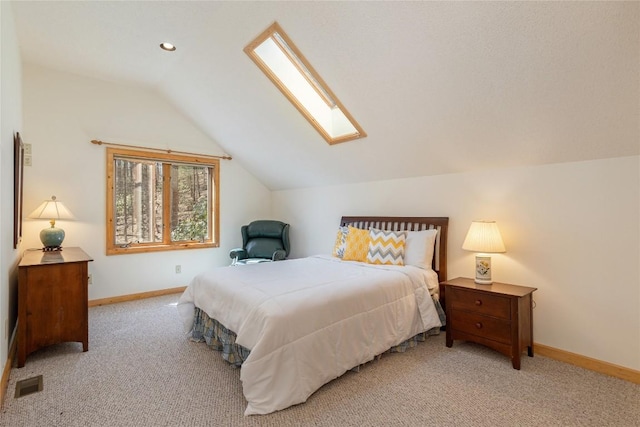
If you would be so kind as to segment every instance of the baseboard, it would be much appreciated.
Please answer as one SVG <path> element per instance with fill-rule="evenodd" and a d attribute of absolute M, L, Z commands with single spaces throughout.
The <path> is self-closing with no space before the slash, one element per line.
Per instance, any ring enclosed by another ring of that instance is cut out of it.
<path fill-rule="evenodd" d="M 160 296 L 165 295 L 179 293 L 184 292 L 186 286 L 179 287 L 160 290 L 146 292 L 119 296 L 100 299 L 90 300 L 88 302 L 88 306 L 92 307 L 110 304 L 137 300 Z"/>
<path fill-rule="evenodd" d="M 593 371 L 604 374 L 638 384 L 640 384 L 640 371 L 635 370 L 584 356 L 536 343 L 534 343 L 534 350 L 535 354 L 543 356 L 580 367 Z"/>
<path fill-rule="evenodd" d="M 13 362 L 16 352 L 17 347 L 17 343 L 16 334 L 12 334 L 12 340 L 10 344 L 9 349 L 7 360 L 0 381 L 0 408 L 2 408 L 4 404 L 5 399 L 7 392 L 8 383 Z"/>

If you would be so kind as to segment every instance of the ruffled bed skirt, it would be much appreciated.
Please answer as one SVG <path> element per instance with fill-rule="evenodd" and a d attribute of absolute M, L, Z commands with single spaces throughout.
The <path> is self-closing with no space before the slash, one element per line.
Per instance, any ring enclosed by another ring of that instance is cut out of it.
<path fill-rule="evenodd" d="M 250 354 L 250 350 L 240 345 L 236 344 L 236 334 L 227 328 L 215 319 L 211 319 L 204 311 L 196 306 L 191 341 L 204 342 L 211 348 L 221 352 L 222 358 L 233 366 L 240 367 Z M 424 342 L 427 336 L 438 335 L 441 329 L 440 326 L 421 333 L 391 348 L 386 352 L 403 352 L 410 348 L 417 346 L 418 342 Z M 434 301 L 442 326 L 445 326 L 445 314 L 439 301 L 435 298 Z"/>

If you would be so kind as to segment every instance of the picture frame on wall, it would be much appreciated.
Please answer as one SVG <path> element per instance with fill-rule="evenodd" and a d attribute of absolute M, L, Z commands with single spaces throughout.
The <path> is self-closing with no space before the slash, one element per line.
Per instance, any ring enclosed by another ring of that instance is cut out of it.
<path fill-rule="evenodd" d="M 23 198 L 23 181 L 24 151 L 24 146 L 19 132 L 16 132 L 14 136 L 14 249 L 16 249 L 21 241 L 22 237 L 22 222 L 23 214 L 22 210 Z"/>

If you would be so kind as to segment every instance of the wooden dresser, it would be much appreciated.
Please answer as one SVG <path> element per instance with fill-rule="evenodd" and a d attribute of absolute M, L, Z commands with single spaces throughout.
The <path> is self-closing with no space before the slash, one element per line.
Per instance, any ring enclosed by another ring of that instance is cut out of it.
<path fill-rule="evenodd" d="M 478 343 L 496 350 L 510 357 L 514 369 L 520 369 L 521 353 L 526 349 L 529 356 L 533 358 L 533 337 L 532 294 L 537 288 L 519 286 L 495 282 L 490 285 L 484 285 L 476 284 L 473 279 L 457 278 L 440 283 L 445 298 L 446 316 L 446 347 L 452 347 L 454 340 L 464 340 Z"/>
<path fill-rule="evenodd" d="M 75 247 L 65 247 L 60 251 L 44 252 L 40 250 L 25 251 L 19 266 L 18 289 L 18 334 L 17 339 L 18 367 L 23 367 L 27 356 L 31 353 L 43 347 L 62 342 L 82 342 L 84 352 L 88 350 L 88 262 L 93 260 L 82 249 Z"/>

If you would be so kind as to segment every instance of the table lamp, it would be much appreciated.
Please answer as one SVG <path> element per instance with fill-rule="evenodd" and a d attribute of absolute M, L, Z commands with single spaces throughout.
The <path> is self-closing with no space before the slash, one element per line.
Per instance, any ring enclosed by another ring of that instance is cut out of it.
<path fill-rule="evenodd" d="M 462 249 L 470 251 L 476 252 L 475 277 L 475 283 L 488 285 L 492 284 L 491 271 L 491 257 L 488 253 L 500 253 L 506 251 L 499 229 L 495 221 L 473 221 L 463 242 Z"/>
<path fill-rule="evenodd" d="M 56 200 L 56 196 L 52 196 L 50 200 L 46 200 L 27 217 L 33 219 L 49 219 L 52 227 L 43 229 L 40 233 L 40 239 L 44 247 L 43 248 L 44 251 L 49 251 L 62 250 L 61 245 L 65 237 L 65 231 L 55 227 L 55 221 L 58 219 L 71 220 L 75 219 L 72 213 L 60 202 Z"/>

